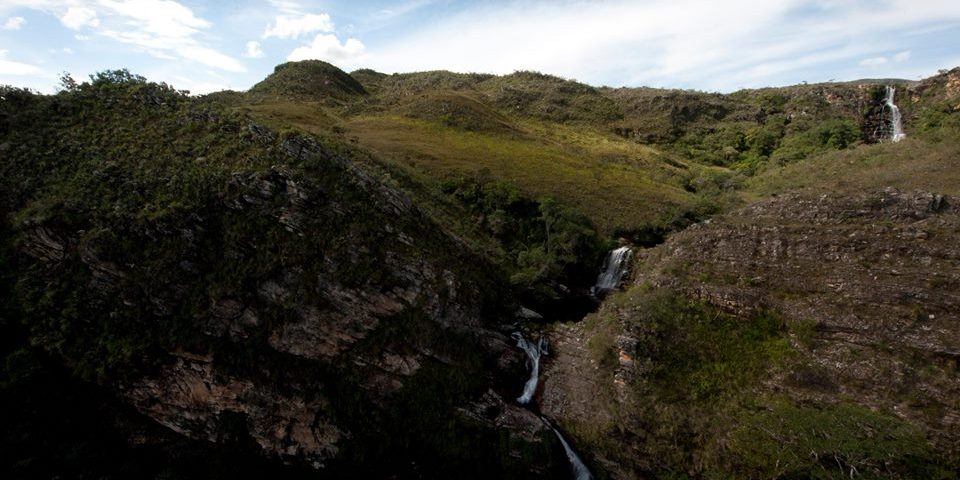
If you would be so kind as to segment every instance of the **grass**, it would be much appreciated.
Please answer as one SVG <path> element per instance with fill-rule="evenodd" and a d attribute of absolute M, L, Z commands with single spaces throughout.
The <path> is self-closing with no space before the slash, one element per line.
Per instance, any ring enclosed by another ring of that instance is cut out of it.
<path fill-rule="evenodd" d="M 953 143 L 936 143 L 910 137 L 896 144 L 863 145 L 853 149 L 835 151 L 781 167 L 771 168 L 747 181 L 747 191 L 758 198 L 789 191 L 804 190 L 819 193 L 842 191 L 870 191 L 889 186 L 907 190 L 920 189 L 951 195 L 960 194 L 960 171 L 955 160 L 960 156 L 960 145 Z"/>
<path fill-rule="evenodd" d="M 899 419 L 847 403 L 801 405 L 782 398 L 773 398 L 759 411 L 745 414 L 740 420 L 740 426 L 731 433 L 730 447 L 735 459 L 734 471 L 743 478 L 812 478 L 817 479 L 842 478 L 957 478 L 939 466 L 919 430 Z"/>
<path fill-rule="evenodd" d="M 589 451 L 602 451 L 607 458 L 656 478 L 704 476 L 723 469 L 723 438 L 734 425 L 739 413 L 752 406 L 760 382 L 791 362 L 794 357 L 788 338 L 788 330 L 778 315 L 769 312 L 742 319 L 725 314 L 704 303 L 690 300 L 665 290 L 638 285 L 623 293 L 612 296 L 599 313 L 589 316 L 585 322 L 586 342 L 591 364 L 599 366 L 600 385 L 610 386 L 590 392 L 591 405 L 597 412 L 596 419 L 618 419 L 614 422 L 593 421 L 566 426 Z M 626 370 L 626 396 L 613 390 L 612 379 L 617 368 L 621 333 L 637 341 L 633 347 L 627 346 L 625 353 L 633 358 L 637 371 Z M 626 443 L 634 447 L 626 450 L 621 447 Z"/>
<path fill-rule="evenodd" d="M 654 165 L 652 150 L 637 145 L 618 144 L 597 134 L 570 132 L 567 138 L 559 138 L 563 133 L 542 136 L 534 129 L 529 137 L 512 137 L 465 131 L 431 122 L 394 116 L 363 116 L 350 119 L 344 127 L 349 135 L 358 137 L 360 143 L 383 157 L 408 164 L 442 177 L 466 176 L 484 172 L 496 179 L 510 182 L 531 196 L 550 196 L 569 206 L 576 207 L 593 220 L 597 227 L 607 233 L 669 223 L 680 210 L 693 206 L 694 196 L 682 189 L 678 178 L 671 179 L 668 172 L 676 167 L 658 166 L 660 179 L 649 166 Z"/>
<path fill-rule="evenodd" d="M 276 129 L 289 128 L 293 127 L 308 132 L 317 134 L 335 131 L 340 121 L 322 108 L 320 102 L 309 102 L 265 101 L 261 103 L 252 103 L 245 106 L 244 110 L 257 117 L 268 119 L 269 126 Z"/>
<path fill-rule="evenodd" d="M 604 235 L 626 235 L 653 230 L 666 233 L 738 204 L 729 192 L 745 188 L 743 199 L 749 201 L 792 188 L 811 186 L 823 189 L 858 187 L 843 179 L 866 173 L 860 183 L 884 184 L 878 173 L 840 165 L 878 153 L 859 141 L 875 141 L 877 105 L 863 111 L 864 102 L 876 104 L 880 83 L 866 90 L 855 84 L 826 84 L 743 91 L 728 95 L 676 90 L 596 88 L 536 72 L 519 72 L 504 76 L 427 72 L 387 75 L 369 71 L 355 72 L 367 95 L 347 85 L 349 77 L 327 64 L 286 64 L 266 82 L 320 80 L 319 93 L 327 91 L 327 77 L 343 80 L 334 93 L 345 93 L 337 103 L 317 96 L 312 103 L 301 103 L 274 87 L 272 97 L 249 94 L 247 111 L 274 125 L 304 130 L 317 135 L 339 134 L 374 154 L 378 161 L 410 168 L 433 182 L 462 177 L 483 177 L 510 182 L 531 198 L 550 197 L 587 215 Z M 937 76 L 928 82 L 933 88 L 917 106 L 909 95 L 900 101 L 918 136 L 947 138 L 956 124 L 939 93 L 945 80 Z M 885 169 L 890 180 L 909 177 L 909 169 Z M 761 177 L 745 184 L 743 180 L 759 173 Z M 898 147 L 904 155 L 913 147 Z M 944 165 L 930 165 L 936 173 Z"/>

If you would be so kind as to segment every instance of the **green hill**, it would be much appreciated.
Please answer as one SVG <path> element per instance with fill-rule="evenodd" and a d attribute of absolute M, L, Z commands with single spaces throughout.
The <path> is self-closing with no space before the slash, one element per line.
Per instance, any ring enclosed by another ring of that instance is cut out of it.
<path fill-rule="evenodd" d="M 273 73 L 250 89 L 250 93 L 267 97 L 281 97 L 291 99 L 305 99 L 329 102 L 340 102 L 347 101 L 367 94 L 362 85 L 352 77 L 338 68 L 328 63 L 317 60 L 307 60 L 298 62 L 289 62 L 277 66 Z"/>

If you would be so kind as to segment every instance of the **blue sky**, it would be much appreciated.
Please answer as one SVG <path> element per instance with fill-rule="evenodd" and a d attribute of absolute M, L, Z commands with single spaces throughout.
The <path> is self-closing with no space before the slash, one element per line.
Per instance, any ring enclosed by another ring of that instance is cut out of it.
<path fill-rule="evenodd" d="M 198 93 L 227 89 L 246 90 L 286 60 L 324 59 L 348 71 L 366 66 L 387 73 L 442 69 L 464 72 L 509 73 L 516 70 L 535 70 L 598 85 L 674 87 L 727 92 L 742 88 L 864 78 L 920 78 L 960 65 L 960 0 L 649 0 L 617 1 L 585 0 L 460 2 L 441 0 L 363 1 L 254 0 L 226 1 L 155 0 L 0 0 L 0 83 L 54 92 L 61 72 L 69 72 L 78 80 L 100 70 L 121 68 Z"/>

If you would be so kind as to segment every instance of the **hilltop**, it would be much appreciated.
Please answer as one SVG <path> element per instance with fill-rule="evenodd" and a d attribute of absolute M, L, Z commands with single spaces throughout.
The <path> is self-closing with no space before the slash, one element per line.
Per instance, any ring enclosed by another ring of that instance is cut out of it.
<path fill-rule="evenodd" d="M 279 65 L 275 68 L 273 73 L 260 82 L 252 86 L 249 93 L 260 96 L 273 96 L 294 99 L 330 102 L 342 102 L 368 94 L 361 84 L 348 74 L 328 63 L 314 60 L 308 60 L 299 62 L 290 62 Z"/>

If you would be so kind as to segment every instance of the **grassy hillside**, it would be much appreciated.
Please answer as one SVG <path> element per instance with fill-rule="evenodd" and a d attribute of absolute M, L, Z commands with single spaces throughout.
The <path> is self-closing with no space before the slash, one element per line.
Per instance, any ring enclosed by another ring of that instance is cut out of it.
<path fill-rule="evenodd" d="M 662 232 L 687 224 L 689 218 L 701 218 L 717 208 L 718 198 L 731 174 L 644 146 L 615 134 L 608 124 L 620 116 L 616 104 L 602 90 L 559 78 L 526 71 L 506 76 L 429 72 L 385 76 L 371 71 L 354 72 L 372 95 L 337 108 L 276 97 L 267 99 L 251 96 L 241 108 L 275 125 L 293 126 L 310 132 L 340 135 L 395 166 L 413 169 L 426 179 L 439 182 L 468 178 L 486 178 L 507 182 L 532 198 L 552 198 L 585 214 L 605 236 L 653 231 Z"/>
<path fill-rule="evenodd" d="M 341 95 L 337 105 L 319 100 L 304 102 L 300 93 L 261 96 L 259 85 L 239 101 L 229 102 L 275 125 L 340 136 L 376 154 L 378 158 L 430 181 L 483 177 L 508 182 L 533 198 L 550 197 L 585 214 L 604 235 L 638 235 L 642 232 L 674 230 L 737 203 L 734 191 L 742 189 L 746 178 L 824 154 L 882 140 L 888 133 L 888 113 L 881 107 L 885 83 L 899 86 L 898 102 L 908 124 L 908 134 L 928 132 L 927 139 L 950 117 L 938 112 L 949 111 L 946 77 L 919 82 L 869 80 L 740 91 L 727 95 L 688 91 L 641 88 L 597 88 L 533 71 L 502 76 L 432 72 L 386 75 L 369 70 L 353 72 L 367 95 Z M 329 64 L 289 64 L 264 83 L 275 82 L 283 71 L 304 72 L 322 71 L 321 76 L 350 77 Z M 322 94 L 330 87 L 311 87 Z"/>
<path fill-rule="evenodd" d="M 386 158 L 420 168 L 442 178 L 455 178 L 459 176 L 488 176 L 510 182 L 534 197 L 552 197 L 583 212 L 605 233 L 626 232 L 648 226 L 666 225 L 692 207 L 695 198 L 681 188 L 688 173 L 682 168 L 665 163 L 650 149 L 620 142 L 595 134 L 578 132 L 569 127 L 557 126 L 550 130 L 536 131 L 534 124 L 518 137 L 465 131 L 433 122 L 395 117 L 353 117 L 345 126 L 347 133 L 356 136 L 361 143 Z"/>

